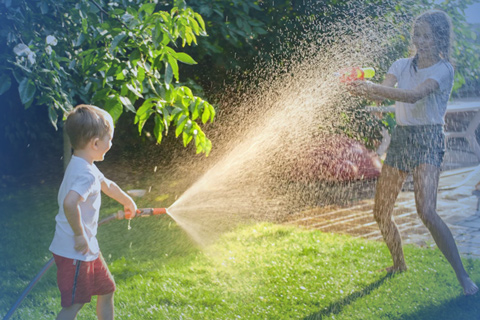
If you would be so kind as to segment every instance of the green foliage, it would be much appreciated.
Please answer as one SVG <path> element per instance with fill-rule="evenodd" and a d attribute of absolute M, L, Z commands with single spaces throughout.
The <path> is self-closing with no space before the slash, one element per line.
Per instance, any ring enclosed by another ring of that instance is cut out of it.
<path fill-rule="evenodd" d="M 225 63 L 232 57 L 229 55 L 245 47 L 252 50 L 253 40 L 262 35 L 267 35 L 266 25 L 262 18 L 264 13 L 257 1 L 223 1 L 193 0 L 188 3 L 205 18 L 207 26 L 209 27 L 210 37 L 200 40 L 207 45 L 200 47 L 208 49 L 207 54 L 223 53 L 222 61 Z"/>
<path fill-rule="evenodd" d="M 478 50 L 478 44 L 474 40 L 476 35 L 466 23 L 464 15 L 465 8 L 477 0 L 450 0 L 441 2 L 430 0 L 390 0 L 386 1 L 372 0 L 351 1 L 341 0 L 315 1 L 265 0 L 261 1 L 201 0 L 189 0 L 188 4 L 203 16 L 210 36 L 199 40 L 200 46 L 188 49 L 196 56 L 206 78 L 221 83 L 225 80 L 225 75 L 234 70 L 238 69 L 245 73 L 251 72 L 254 68 L 259 56 L 267 60 L 280 60 L 288 57 L 288 51 L 293 51 L 301 39 L 313 43 L 312 33 L 305 32 L 311 24 L 323 27 L 318 32 L 331 32 L 327 27 L 339 20 L 355 22 L 359 18 L 368 17 L 372 19 L 389 18 L 399 31 L 399 37 L 391 40 L 391 51 L 388 58 L 381 62 L 382 69 L 388 69 L 389 64 L 400 57 L 408 54 L 411 22 L 415 16 L 430 8 L 439 8 L 447 11 L 453 19 L 455 35 L 454 54 L 456 69 L 455 90 L 461 87 L 465 80 L 479 78 L 479 60 L 474 53 Z M 361 6 L 362 10 L 354 9 Z"/>
<path fill-rule="evenodd" d="M 163 133 L 172 125 L 176 125 L 176 136 L 182 134 L 185 146 L 194 138 L 197 152 L 210 153 L 212 143 L 205 135 L 198 122 L 201 118 L 203 124 L 214 119 L 215 111 L 210 103 L 194 95 L 188 87 L 179 85 L 179 63 L 193 65 L 197 62 L 187 53 L 178 50 L 197 43 L 197 37 L 206 36 L 206 27 L 202 17 L 179 0 L 169 11 L 158 11 L 155 3 L 145 0 L 126 1 L 122 0 L 104 1 L 43 0 L 14 2 L 7 0 L 0 0 L 0 23 L 6 27 L 0 34 L 0 40 L 8 45 L 1 52 L 0 72 L 1 76 L 0 93 L 6 92 L 11 86 L 11 75 L 17 82 L 21 102 L 27 107 L 33 104 L 48 106 L 51 123 L 56 126 L 59 114 L 64 114 L 78 103 L 95 104 L 107 110 L 116 121 L 125 110 L 136 113 L 136 122 L 140 132 L 150 116 L 155 115 L 155 135 L 157 142 L 161 142 Z"/>
<path fill-rule="evenodd" d="M 447 11 L 453 18 L 455 29 L 454 59 L 456 63 L 455 91 L 466 82 L 479 81 L 480 61 L 477 57 L 478 43 L 470 27 L 466 25 L 463 13 L 467 5 L 477 1 L 448 0 L 438 4 L 431 0 L 363 0 L 355 2 L 355 6 L 361 5 L 364 11 L 352 10 L 352 2 L 344 0 L 312 1 L 266 0 L 259 1 L 205 0 L 188 0 L 188 8 L 184 1 L 115 0 L 111 1 L 33 0 L 20 1 L 0 0 L 0 41 L 7 45 L 0 47 L 0 94 L 4 94 L 12 85 L 18 88 L 22 103 L 27 107 L 33 104 L 47 105 L 52 124 L 56 125 L 59 116 L 80 102 L 96 104 L 106 109 L 117 119 L 126 111 L 142 110 L 135 120 L 141 132 L 146 121 L 153 121 L 156 140 L 160 142 L 172 124 L 185 143 L 195 140 L 197 151 L 208 152 L 211 144 L 202 131 L 200 122 L 216 112 L 208 102 L 198 103 L 187 94 L 180 79 L 192 80 L 219 89 L 232 70 L 240 70 L 247 75 L 253 72 L 258 58 L 282 62 L 301 40 L 314 41 L 306 30 L 312 24 L 323 27 L 317 32 L 330 32 L 327 27 L 340 19 L 354 21 L 360 16 L 374 19 L 391 16 L 399 31 L 399 39 L 391 39 L 392 48 L 385 60 L 380 62 L 382 70 L 388 68 L 389 63 L 408 52 L 409 27 L 402 24 L 428 8 L 439 7 Z M 205 37 L 207 29 L 210 37 Z"/>
<path fill-rule="evenodd" d="M 199 59 L 199 65 L 204 66 L 209 79 L 217 77 L 219 82 L 223 82 L 226 74 L 234 70 L 240 70 L 244 73 L 250 73 L 255 67 L 258 60 L 274 61 L 287 59 L 302 40 L 315 43 L 315 37 L 309 29 L 313 25 L 322 27 L 317 29 L 319 33 L 327 33 L 332 31 L 327 28 L 340 20 L 353 22 L 360 17 L 369 16 L 373 18 L 390 14 L 398 6 L 399 10 L 410 11 L 410 3 L 417 3 L 421 0 L 408 1 L 404 8 L 405 1 L 395 0 L 384 1 L 374 0 L 364 0 L 352 2 L 345 0 L 313 1 L 267 0 L 258 1 L 203 0 L 188 0 L 189 5 L 203 15 L 210 37 L 200 39 L 201 45 L 190 49 Z M 355 10 L 355 7 L 362 7 L 362 10 Z"/>

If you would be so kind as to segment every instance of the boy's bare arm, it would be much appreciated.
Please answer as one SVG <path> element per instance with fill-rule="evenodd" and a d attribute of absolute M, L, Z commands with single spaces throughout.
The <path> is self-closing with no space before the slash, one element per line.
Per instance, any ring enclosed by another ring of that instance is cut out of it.
<path fill-rule="evenodd" d="M 66 218 L 74 233 L 75 246 L 75 250 L 83 253 L 81 254 L 85 254 L 89 251 L 88 243 L 85 237 L 84 232 L 83 226 L 81 221 L 81 217 L 78 205 L 82 199 L 82 198 L 76 191 L 70 190 L 66 196 L 63 203 L 63 207 Z"/>
<path fill-rule="evenodd" d="M 125 211 L 136 212 L 137 208 L 136 204 L 130 196 L 125 192 L 114 182 L 106 178 L 103 179 L 101 186 L 102 190 L 106 195 L 115 200 L 124 206 Z"/>

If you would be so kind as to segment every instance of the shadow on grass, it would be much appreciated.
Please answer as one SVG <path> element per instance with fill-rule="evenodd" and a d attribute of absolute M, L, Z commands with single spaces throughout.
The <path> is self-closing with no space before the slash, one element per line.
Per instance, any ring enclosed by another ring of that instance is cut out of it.
<path fill-rule="evenodd" d="M 420 309 L 416 312 L 402 315 L 402 320 L 436 320 L 465 319 L 480 320 L 480 292 L 473 296 L 465 296 L 462 294 L 455 298 L 444 302 L 443 304 L 433 304 Z M 464 260 L 465 269 L 468 270 L 473 281 L 478 285 L 480 282 L 478 275 L 478 265 L 476 260 L 472 259 Z"/>
<path fill-rule="evenodd" d="M 464 296 L 462 295 L 441 305 L 431 305 L 422 309 L 415 313 L 402 315 L 402 320 L 439 320 L 462 319 L 480 320 L 480 294 L 477 293 L 475 296 Z"/>
<path fill-rule="evenodd" d="M 322 319 L 325 317 L 331 318 L 331 315 L 335 315 L 341 313 L 344 307 L 354 302 L 358 299 L 370 294 L 373 291 L 378 288 L 388 279 L 392 278 L 395 275 L 391 274 L 387 274 L 387 275 L 380 279 L 372 283 L 363 289 L 359 291 L 354 292 L 342 299 L 336 301 L 332 303 L 323 310 L 305 317 L 304 320 L 311 320 Z"/>

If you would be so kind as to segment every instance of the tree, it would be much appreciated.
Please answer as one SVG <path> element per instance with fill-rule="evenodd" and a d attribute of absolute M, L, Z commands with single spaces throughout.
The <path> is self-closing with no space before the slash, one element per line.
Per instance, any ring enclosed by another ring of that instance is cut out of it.
<path fill-rule="evenodd" d="M 402 18 L 397 23 L 404 23 L 422 11 L 438 5 L 454 18 L 456 37 L 454 56 L 456 63 L 455 89 L 460 88 L 466 80 L 479 78 L 478 42 L 471 41 L 476 35 L 466 26 L 463 12 L 468 5 L 479 0 L 450 0 L 437 4 L 431 0 L 363 0 L 359 1 L 335 0 L 322 1 L 272 0 L 245 1 L 235 0 L 188 0 L 189 8 L 184 1 L 171 1 L 151 0 L 18 0 L 0 0 L 0 40 L 7 45 L 0 47 L 0 95 L 13 86 L 17 86 L 22 102 L 27 108 L 33 104 L 48 106 L 51 122 L 56 125 L 57 117 L 79 102 L 93 103 L 106 108 L 117 120 L 125 110 L 136 113 L 136 122 L 140 133 L 147 120 L 153 118 L 155 136 L 160 143 L 163 132 L 167 132 L 172 123 L 175 127 L 175 135 L 182 135 L 185 146 L 194 138 L 198 152 L 209 152 L 211 144 L 201 129 L 201 123 L 213 119 L 216 110 L 206 101 L 192 94 L 192 85 L 182 86 L 178 79 L 192 78 L 204 85 L 210 82 L 213 91 L 221 87 L 231 70 L 240 70 L 248 76 L 253 70 L 260 51 L 263 59 L 286 58 L 290 49 L 305 36 L 304 27 L 313 21 L 323 26 L 341 19 L 354 21 L 360 12 L 351 9 L 352 5 L 362 5 L 364 9 L 360 14 L 374 18 L 393 14 Z M 408 51 L 408 27 L 402 27 L 405 33 L 392 40 L 391 56 L 384 60 L 386 65 Z M 200 65 L 195 65 L 192 56 L 196 57 Z M 210 36 L 205 38 L 207 28 Z"/>
<path fill-rule="evenodd" d="M 140 134 L 147 120 L 154 118 L 154 134 L 159 144 L 171 125 L 175 125 L 175 136 L 182 136 L 185 147 L 194 139 L 197 153 L 204 152 L 207 156 L 211 149 L 211 142 L 205 135 L 199 123 L 205 123 L 214 119 L 215 110 L 211 104 L 194 94 L 190 88 L 179 83 L 179 63 L 196 64 L 192 56 L 178 50 L 197 43 L 197 37 L 207 35 L 204 21 L 200 15 L 187 6 L 184 1 L 176 1 L 170 11 L 158 11 L 156 1 L 144 0 L 38 0 L 24 0 L 16 2 L 9 0 L 0 0 L 0 22 L 3 28 L 0 34 L 0 41 L 7 44 L 0 50 L 0 95 L 4 93 L 16 82 L 22 104 L 28 109 L 33 104 L 47 107 L 52 125 L 57 126 L 58 117 L 64 115 L 78 103 L 91 103 L 106 109 L 116 121 L 125 110 L 135 113 L 135 123 Z"/>
<path fill-rule="evenodd" d="M 199 39 L 200 46 L 188 48 L 188 51 L 197 58 L 204 77 L 214 82 L 213 87 L 218 87 L 218 83 L 222 83 L 228 74 L 237 69 L 247 73 L 254 69 L 259 56 L 265 60 L 288 56 L 288 50 L 293 51 L 295 46 L 302 40 L 313 41 L 311 32 L 305 32 L 309 25 L 315 24 L 325 26 L 331 25 L 339 20 L 355 22 L 361 16 L 376 19 L 380 17 L 395 16 L 392 22 L 398 25 L 398 29 L 405 31 L 396 39 L 392 39 L 392 53 L 389 63 L 401 56 L 408 54 L 409 34 L 412 19 L 423 11 L 432 8 L 444 9 L 453 19 L 455 33 L 454 58 L 456 62 L 455 90 L 460 89 L 466 80 L 478 79 L 480 75 L 480 61 L 474 53 L 478 50 L 478 43 L 474 42 L 476 35 L 466 23 L 464 13 L 467 7 L 479 0 L 449 0 L 440 2 L 432 0 L 360 0 L 356 1 L 340 0 L 315 1 L 311 0 L 269 0 L 247 1 L 223 0 L 189 0 L 188 4 L 204 18 L 210 36 Z M 329 32 L 325 27 L 321 32 Z"/>

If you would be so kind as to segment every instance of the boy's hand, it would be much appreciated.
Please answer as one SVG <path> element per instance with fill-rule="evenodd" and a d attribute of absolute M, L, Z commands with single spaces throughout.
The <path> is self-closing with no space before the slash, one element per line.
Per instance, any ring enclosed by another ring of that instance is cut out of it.
<path fill-rule="evenodd" d="M 137 206 L 135 202 L 129 196 L 128 199 L 127 203 L 124 203 L 124 212 L 130 212 L 135 213 L 131 216 L 134 217 L 137 212 Z"/>
<path fill-rule="evenodd" d="M 102 191 L 108 196 L 117 201 L 124 206 L 124 211 L 125 213 L 129 212 L 133 213 L 132 217 L 134 217 L 137 211 L 137 207 L 135 203 L 131 197 L 125 192 L 114 182 L 106 178 L 102 182 Z"/>
<path fill-rule="evenodd" d="M 79 235 L 81 236 L 74 236 L 74 239 L 75 243 L 74 248 L 75 250 L 80 252 L 85 255 L 86 254 L 88 253 L 89 249 L 88 243 L 84 235 Z"/>

